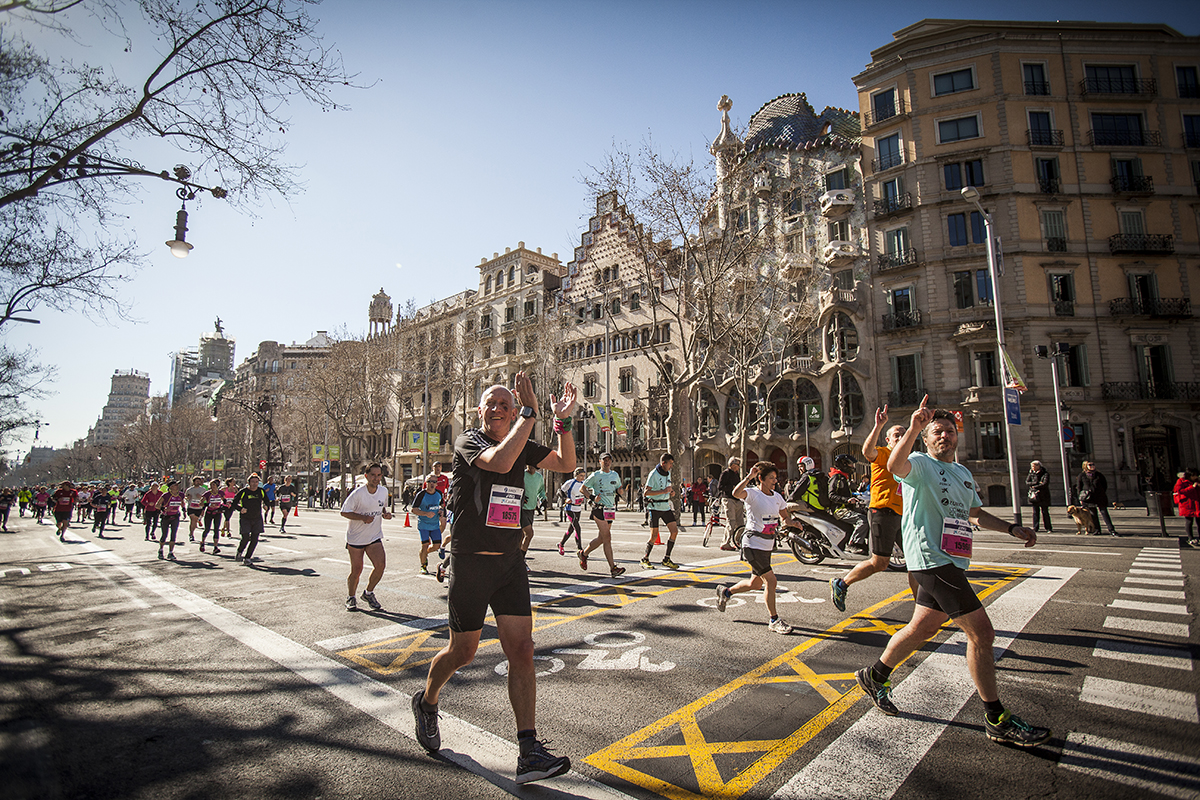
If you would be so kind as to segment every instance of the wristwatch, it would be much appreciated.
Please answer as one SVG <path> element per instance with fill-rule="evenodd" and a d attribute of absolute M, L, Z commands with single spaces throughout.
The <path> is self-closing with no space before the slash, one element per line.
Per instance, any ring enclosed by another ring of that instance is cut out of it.
<path fill-rule="evenodd" d="M 522 418 L 529 419 L 536 419 L 536 410 L 534 407 L 526 406 L 522 406 L 519 413 Z"/>

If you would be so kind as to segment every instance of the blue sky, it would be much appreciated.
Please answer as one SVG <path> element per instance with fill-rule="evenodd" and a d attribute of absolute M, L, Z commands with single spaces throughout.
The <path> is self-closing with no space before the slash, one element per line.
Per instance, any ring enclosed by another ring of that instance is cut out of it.
<path fill-rule="evenodd" d="M 85 435 L 105 403 L 112 371 L 133 368 L 150 373 L 152 394 L 167 392 L 170 351 L 193 345 L 218 315 L 236 340 L 239 364 L 262 340 L 303 341 L 319 330 L 365 330 L 368 299 L 383 286 L 397 304 L 410 296 L 421 304 L 476 285 L 480 258 L 521 242 L 568 260 L 591 208 L 579 176 L 617 143 L 636 144 L 650 134 L 660 149 L 706 159 L 708 144 L 719 130 L 718 98 L 726 93 L 735 101 L 731 116 L 742 126 L 766 100 L 801 90 L 818 110 L 827 105 L 857 108 L 852 77 L 870 61 L 870 51 L 892 40 L 892 33 L 925 17 L 961 18 L 968 6 L 947 2 L 625 2 L 400 2 L 329 0 L 316 9 L 327 42 L 338 44 L 348 69 L 371 88 L 345 91 L 336 99 L 353 110 L 327 114 L 296 106 L 286 137 L 289 161 L 302 166 L 303 195 L 270 198 L 248 211 L 211 198 L 189 204 L 191 256 L 179 261 L 167 250 L 178 202 L 164 184 L 147 183 L 126 213 L 148 264 L 122 289 L 122 303 L 138 322 L 102 321 L 40 309 L 41 325 L 7 325 L 4 334 L 11 346 L 31 345 L 60 370 L 55 396 L 36 404 L 45 423 L 39 443 L 62 447 Z M 1189 35 L 1200 35 L 1200 3 L 1148 1 L 1140 2 L 1015 2 L 973 9 L 1016 19 L 1164 22 Z M 117 42 L 88 36 L 87 60 L 130 72 L 150 43 L 135 43 L 135 54 L 125 54 Z M 127 153 L 155 171 L 185 160 L 166 151 Z M 8 448 L 27 450 L 31 433 Z M 77 59 L 79 50 L 55 47 Z"/>

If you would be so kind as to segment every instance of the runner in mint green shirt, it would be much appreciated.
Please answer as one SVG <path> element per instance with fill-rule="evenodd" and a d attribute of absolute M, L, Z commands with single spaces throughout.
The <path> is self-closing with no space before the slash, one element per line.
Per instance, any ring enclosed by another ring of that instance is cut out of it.
<path fill-rule="evenodd" d="M 1010 524 L 984 511 L 970 470 L 954 461 L 959 431 L 952 413 L 927 408 L 928 396 L 912 414 L 911 425 L 888 457 L 887 467 L 903 488 L 902 538 L 908 568 L 917 585 L 913 617 L 905 627 L 892 636 L 878 662 L 855 672 L 858 684 L 882 713 L 895 716 L 899 711 L 890 698 L 890 676 L 893 669 L 940 631 L 943 624 L 951 619 L 967 634 L 967 665 L 984 706 L 985 734 L 994 741 L 1025 747 L 1039 746 L 1051 737 L 1049 728 L 1032 726 L 1005 709 L 999 699 L 995 673 L 993 626 L 966 575 L 973 547 L 973 526 L 1009 534 L 1024 541 L 1027 548 L 1036 544 L 1036 533 L 1016 523 Z M 928 454 L 912 453 L 918 435 L 922 436 Z"/>
<path fill-rule="evenodd" d="M 650 515 L 650 525 L 651 533 L 640 565 L 645 569 L 654 569 L 650 556 L 655 543 L 658 539 L 660 523 L 665 523 L 670 533 L 662 565 L 670 569 L 678 569 L 679 565 L 670 558 L 678 533 L 677 520 L 673 505 L 674 488 L 669 473 L 675 460 L 671 453 L 664 453 L 660 458 L 660 463 L 650 473 L 645 482 L 645 494 Z"/>
<path fill-rule="evenodd" d="M 585 548 L 577 553 L 581 570 L 587 571 L 587 557 L 590 552 L 602 546 L 613 578 L 617 577 L 625 572 L 625 568 L 616 565 L 611 542 L 611 526 L 615 518 L 617 497 L 619 497 L 622 483 L 619 475 L 611 470 L 612 458 L 609 453 L 602 453 L 600 457 L 601 469 L 588 476 L 583 483 L 582 490 L 585 496 L 594 502 L 590 518 L 595 521 L 598 529 L 598 536 Z"/>
<path fill-rule="evenodd" d="M 527 463 L 524 477 L 524 495 L 522 501 L 520 516 L 523 535 L 521 549 L 526 559 L 534 534 L 533 524 L 536 509 L 540 501 L 546 497 L 544 476 L 538 470 L 535 464 Z M 526 562 L 527 573 L 532 570 Z"/>

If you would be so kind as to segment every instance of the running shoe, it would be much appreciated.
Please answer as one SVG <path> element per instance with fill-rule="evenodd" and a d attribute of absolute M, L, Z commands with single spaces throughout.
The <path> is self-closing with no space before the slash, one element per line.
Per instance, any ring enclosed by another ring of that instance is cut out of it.
<path fill-rule="evenodd" d="M 731 545 L 726 544 L 722 544 L 719 549 L 722 551 L 733 551 L 737 549 Z"/>
<path fill-rule="evenodd" d="M 669 557 L 665 557 L 660 564 L 666 568 L 674 570 L 679 569 L 679 565 L 671 559 Z"/>
<path fill-rule="evenodd" d="M 446 552 L 444 547 L 440 547 L 438 551 L 438 556 L 440 560 L 445 560 L 446 556 Z"/>
<path fill-rule="evenodd" d="M 199 547 L 199 552 L 204 553 L 206 552 L 206 547 L 204 543 L 201 543 Z"/>
<path fill-rule="evenodd" d="M 214 545 L 212 552 L 213 555 L 219 555 L 221 551 L 220 548 Z"/>
<path fill-rule="evenodd" d="M 898 709 L 890 699 L 891 685 L 890 681 L 879 682 L 875 680 L 870 667 L 859 669 L 855 674 L 858 685 L 879 710 L 890 716 L 898 715 Z"/>
<path fill-rule="evenodd" d="M 253 567 L 253 563 L 255 559 L 248 557 L 244 557 L 242 562 L 244 566 L 249 567 Z"/>
<path fill-rule="evenodd" d="M 444 561 L 438 564 L 436 574 L 436 578 L 439 583 L 443 583 L 447 575 L 447 571 L 446 562 Z"/>
<path fill-rule="evenodd" d="M 830 587 L 831 599 L 836 609 L 840 612 L 845 612 L 846 609 L 845 602 L 848 587 L 841 583 L 839 578 L 835 577 L 830 579 L 829 585 Z"/>
<path fill-rule="evenodd" d="M 526 754 L 519 756 L 517 763 L 516 782 L 521 784 L 561 775 L 570 769 L 570 759 L 563 756 L 554 756 L 547 747 L 548 742 L 534 740 L 534 744 Z"/>
<path fill-rule="evenodd" d="M 652 563 L 648 557 L 644 557 L 640 562 L 640 566 L 644 569 L 655 569 Z"/>
<path fill-rule="evenodd" d="M 165 560 L 164 552 L 160 549 L 158 553 L 158 560 Z"/>
<path fill-rule="evenodd" d="M 416 723 L 416 739 L 429 753 L 436 753 L 440 748 L 440 734 L 438 726 L 438 713 L 436 709 L 431 712 L 426 712 L 421 705 L 426 691 L 422 689 L 415 693 L 412 699 L 412 706 Z"/>
<path fill-rule="evenodd" d="M 786 635 L 790 634 L 793 630 L 792 626 L 786 624 L 779 616 L 773 620 L 769 621 L 768 630 L 777 634 Z"/>
<path fill-rule="evenodd" d="M 175 561 L 177 560 L 175 555 L 173 551 L 168 553 L 167 560 Z"/>
<path fill-rule="evenodd" d="M 345 602 L 345 607 L 347 611 L 357 611 L 357 604 L 356 600 L 354 596 L 349 596 Z"/>
<path fill-rule="evenodd" d="M 1200 540 L 1196 539 L 1192 539 L 1188 541 L 1188 545 L 1194 548 L 1200 548 Z"/>
<path fill-rule="evenodd" d="M 370 606 L 372 610 L 381 610 L 382 606 L 375 597 L 374 593 L 364 590 L 361 594 L 361 598 Z"/>
<path fill-rule="evenodd" d="M 240 553 L 235 556 L 235 563 L 239 564 L 243 563 L 243 557 Z"/>
<path fill-rule="evenodd" d="M 558 549 L 560 556 L 564 556 L 566 555 L 564 545 L 560 544 Z"/>
<path fill-rule="evenodd" d="M 985 731 L 989 739 L 996 742 L 1007 743 L 1022 747 L 1034 747 L 1047 741 L 1051 736 L 1050 728 L 1031 726 L 1010 712 L 1006 710 L 1001 715 L 997 723 L 992 723 L 985 714 Z"/>
<path fill-rule="evenodd" d="M 730 594 L 727 594 L 727 587 L 724 583 L 717 586 L 717 610 L 721 612 L 725 612 Z"/>
<path fill-rule="evenodd" d="M 578 559 L 580 567 L 583 571 L 587 571 L 588 567 L 587 557 L 586 553 L 582 549 L 578 553 Z"/>
<path fill-rule="evenodd" d="M 429 575 L 430 573 L 428 569 L 427 564 L 421 564 L 420 569 L 420 573 L 424 575 Z"/>
<path fill-rule="evenodd" d="M 626 568 L 619 566 L 614 566 L 611 571 L 611 577 L 616 578 L 622 575 L 626 572 Z"/>

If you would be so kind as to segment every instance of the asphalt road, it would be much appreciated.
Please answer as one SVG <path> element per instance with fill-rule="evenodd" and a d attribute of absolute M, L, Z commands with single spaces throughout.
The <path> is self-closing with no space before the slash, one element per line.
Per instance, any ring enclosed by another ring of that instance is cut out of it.
<path fill-rule="evenodd" d="M 139 526 L 121 525 L 102 541 L 78 525 L 59 543 L 52 527 L 14 516 L 0 540 L 0 765 L 5 798 L 246 798 L 709 797 L 748 798 L 980 796 L 986 793 L 1053 798 L 1197 797 L 1200 792 L 1194 581 L 1200 553 L 1180 544 L 1181 521 L 1171 518 L 1165 539 L 1142 509 L 1113 512 L 1124 538 L 1048 534 L 1031 550 L 1000 534 L 978 533 L 972 578 L 996 626 L 1000 696 L 1016 714 L 1054 729 L 1052 742 L 1031 752 L 993 744 L 982 733 L 982 707 L 968 679 L 961 637 L 949 628 L 896 671 L 894 699 L 902 715 L 885 718 L 855 688 L 852 671 L 871 662 L 912 611 L 904 576 L 889 572 L 852 587 L 846 615 L 832 608 L 826 582 L 853 562 L 802 566 L 787 553 L 775 553 L 780 614 L 797 629 L 788 637 L 767 632 L 765 606 L 753 595 L 736 596 L 724 615 L 714 609 L 715 586 L 749 574 L 736 555 L 700 546 L 699 527 L 682 532 L 673 556 L 684 569 L 643 571 L 637 564 L 647 535 L 636 513 L 620 516 L 614 537 L 618 559 L 630 572 L 614 581 L 595 552 L 589 574 L 556 551 L 565 526 L 539 520 L 531 558 L 539 684 L 538 733 L 574 761 L 572 774 L 519 789 L 514 783 L 515 731 L 504 687 L 505 660 L 489 623 L 475 663 L 458 674 L 442 694 L 442 758 L 429 757 L 413 739 L 409 696 L 422 685 L 428 660 L 446 641 L 445 586 L 418 572 L 416 532 L 399 518 L 385 524 L 389 571 L 377 591 L 384 611 L 346 613 L 344 526 L 335 512 L 302 510 L 283 533 L 268 534 L 253 568 L 234 564 L 232 546 L 216 557 L 183 543 L 174 562 L 160 560 Z"/>

